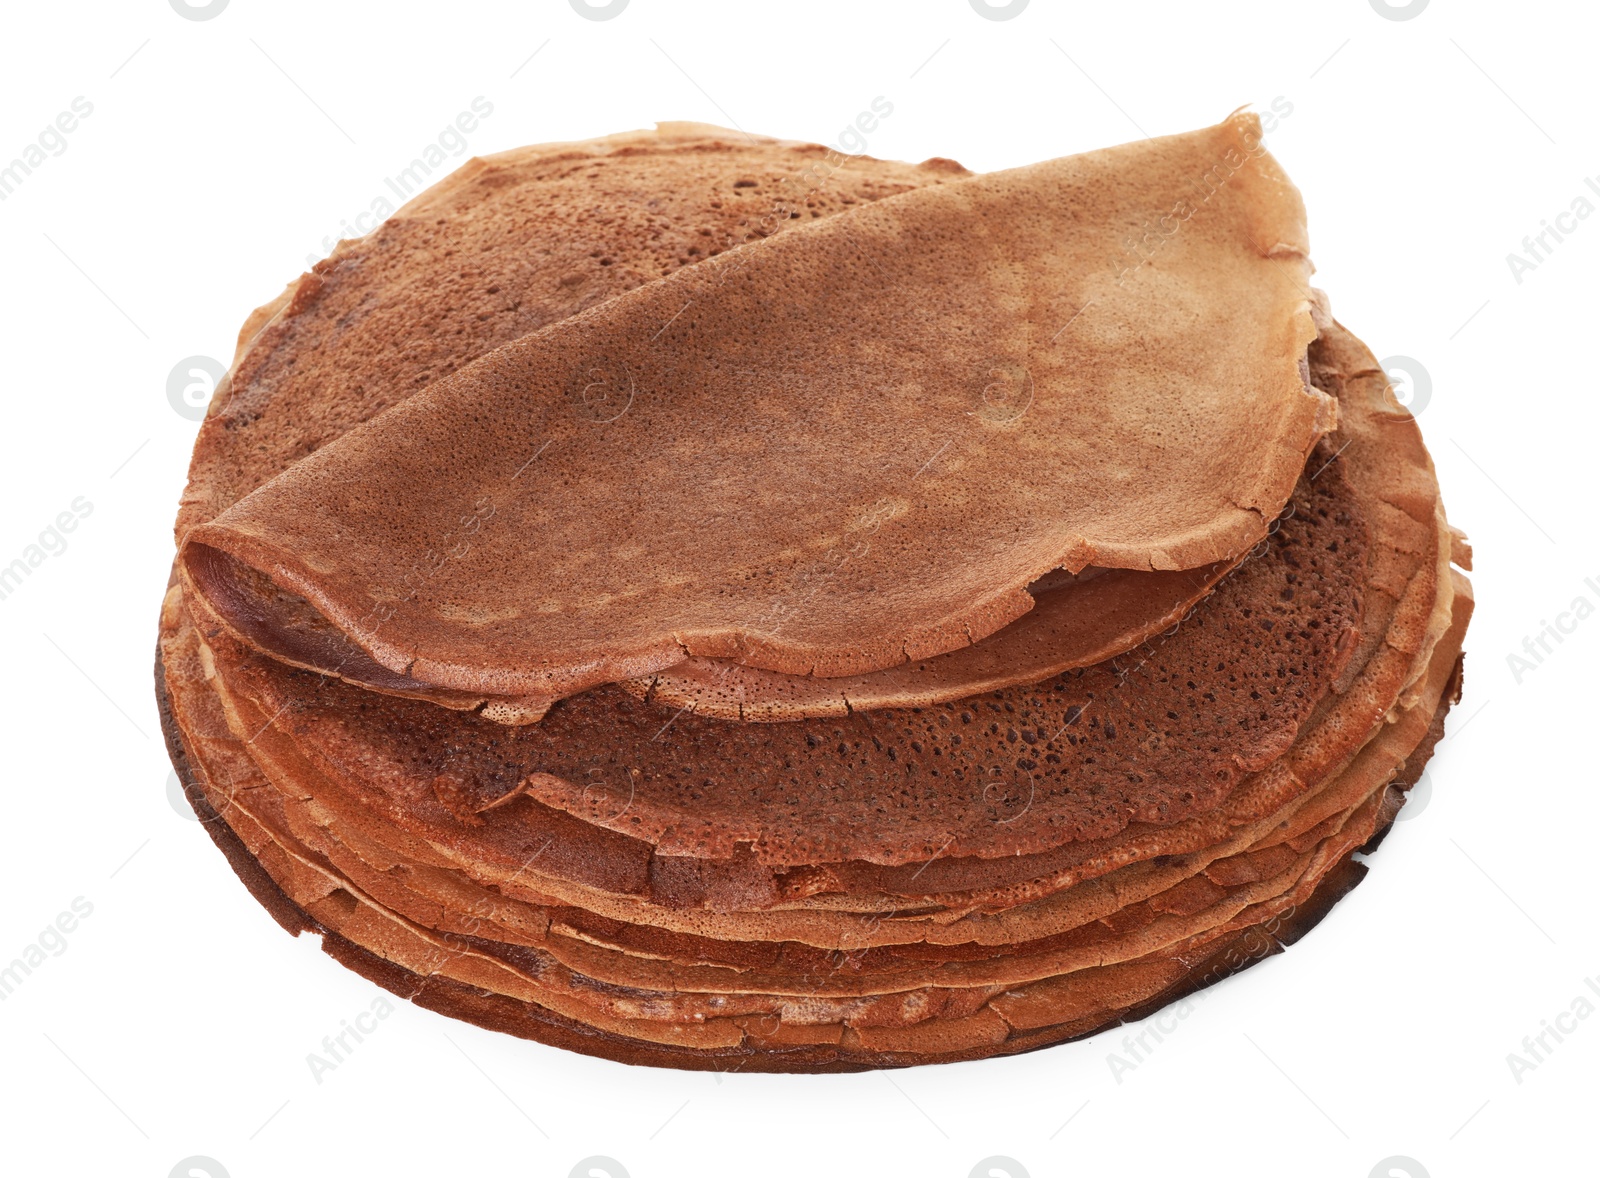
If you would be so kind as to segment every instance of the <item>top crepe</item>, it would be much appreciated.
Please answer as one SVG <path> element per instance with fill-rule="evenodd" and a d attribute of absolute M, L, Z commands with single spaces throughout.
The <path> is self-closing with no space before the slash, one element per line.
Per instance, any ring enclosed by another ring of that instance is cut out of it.
<path fill-rule="evenodd" d="M 1312 326 L 1302 202 L 1262 145 L 1255 117 L 1240 114 L 1213 128 L 906 192 L 739 247 L 506 344 L 319 450 L 184 538 L 182 572 L 213 613 L 252 644 L 326 670 L 500 696 L 560 696 L 704 655 L 789 674 L 856 675 L 975 643 L 1031 608 L 1028 584 L 1054 568 L 1188 569 L 1233 557 L 1257 541 L 1288 496 L 1312 446 L 1333 424 L 1332 402 L 1301 379 Z"/>

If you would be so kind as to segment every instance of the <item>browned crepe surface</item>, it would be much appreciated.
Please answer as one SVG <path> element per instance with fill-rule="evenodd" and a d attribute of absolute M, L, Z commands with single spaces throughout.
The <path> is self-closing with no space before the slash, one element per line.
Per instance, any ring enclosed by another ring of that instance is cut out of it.
<path fill-rule="evenodd" d="M 471 161 L 411 201 L 370 235 L 341 242 L 332 254 L 251 315 L 241 330 L 234 367 L 218 390 L 197 440 L 175 534 L 179 538 L 345 432 L 498 346 L 737 245 L 866 202 L 969 174 L 955 162 L 936 158 L 920 166 L 856 156 L 843 163 L 822 146 L 741 134 L 702 124 L 664 123 L 655 128 L 588 141 L 524 147 Z"/>
<path fill-rule="evenodd" d="M 706 654 L 788 673 L 857 674 L 977 641 L 1031 608 L 1026 585 L 1056 567 L 1186 568 L 1234 557 L 1258 538 L 1287 495 L 1311 445 L 1332 423 L 1328 400 L 1302 384 L 1299 364 L 1312 330 L 1303 280 L 1309 272 L 1299 197 L 1263 150 L 1251 115 L 1210 129 L 891 196 L 714 257 L 502 347 L 318 451 L 186 538 L 184 570 L 219 615 L 249 640 L 271 649 L 279 636 L 273 596 L 234 562 L 242 561 L 298 595 L 386 672 L 463 693 L 554 696 Z M 1227 174 L 1156 262 L 1133 268 L 1105 250 L 1146 207 L 1164 206 L 1227 158 Z M 783 456 L 785 477 L 773 480 L 749 448 Z M 949 449 L 927 469 L 898 471 L 895 463 Z"/>

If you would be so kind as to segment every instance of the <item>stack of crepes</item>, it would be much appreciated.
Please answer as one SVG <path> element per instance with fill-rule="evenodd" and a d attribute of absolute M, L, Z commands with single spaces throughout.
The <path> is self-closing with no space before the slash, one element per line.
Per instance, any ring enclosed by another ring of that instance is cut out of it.
<path fill-rule="evenodd" d="M 831 1071 L 1005 1055 L 1085 1035 L 1152 1010 L 1293 942 L 1353 885 L 1443 730 L 1471 606 L 1465 541 L 1446 524 L 1429 454 L 1374 358 L 1312 291 L 1302 202 L 1244 113 L 1211 128 L 987 175 L 939 158 L 914 167 L 688 124 L 476 159 L 360 240 L 346 242 L 249 319 L 198 437 L 162 619 L 158 687 L 171 753 L 192 804 L 243 880 L 281 923 L 393 992 L 460 1019 L 610 1059 L 695 1068 Z"/>

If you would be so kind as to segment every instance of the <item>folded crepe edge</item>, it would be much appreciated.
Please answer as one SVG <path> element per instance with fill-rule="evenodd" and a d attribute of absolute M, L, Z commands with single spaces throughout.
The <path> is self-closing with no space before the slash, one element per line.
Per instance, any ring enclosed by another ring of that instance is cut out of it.
<path fill-rule="evenodd" d="M 646 677 L 703 654 L 717 657 L 705 644 L 727 645 L 727 635 L 670 632 L 623 655 L 609 655 L 570 666 L 531 671 L 537 686 L 508 688 L 477 666 L 444 664 L 391 646 L 378 637 L 387 606 L 377 605 L 358 617 L 323 590 L 314 568 L 263 536 L 212 521 L 192 527 L 179 541 L 179 572 L 210 618 L 240 640 L 281 661 L 382 691 L 428 698 L 455 709 L 493 705 L 491 718 L 518 724 L 540 718 L 553 700 L 605 683 Z M 1279 410 L 1277 458 L 1258 467 L 1254 483 L 1232 498 L 1231 520 L 1174 534 L 1163 547 L 1093 543 L 1080 536 L 1049 567 L 1035 570 L 1027 582 L 1058 567 L 1071 569 L 1088 564 L 1159 571 L 1188 569 L 1239 555 L 1258 542 L 1285 501 L 1316 442 L 1337 426 L 1337 403 L 1305 379 L 1307 346 L 1318 336 L 1316 296 L 1305 284 L 1311 269 L 1299 192 L 1265 148 L 1257 115 L 1237 112 L 1208 130 L 1234 136 L 1227 158 L 1239 152 L 1258 163 L 1261 182 L 1289 193 L 1294 214 L 1279 224 L 1258 225 L 1257 252 L 1301 271 L 1287 278 L 1306 288 L 1306 299 L 1278 325 L 1281 346 L 1299 358 L 1299 398 L 1285 398 Z M 1023 584 L 1006 584 L 969 601 L 955 616 L 910 628 L 886 668 L 981 641 L 1031 610 L 1034 601 Z M 303 599 L 308 609 L 344 637 L 333 658 L 307 657 L 253 607 L 234 567 L 262 573 L 278 588 Z M 274 317 L 290 312 L 310 275 L 303 275 L 272 302 L 255 311 L 241 331 L 237 361 Z M 692 140 L 708 132 L 730 134 L 709 124 L 663 123 L 654 131 L 634 131 L 570 145 L 617 145 L 659 136 Z M 735 659 L 762 668 L 761 653 L 783 645 L 754 632 L 733 637 Z M 621 294 L 573 318 L 594 316 L 689 270 Z M 449 187 L 442 183 L 410 202 L 397 216 L 426 210 L 428 198 Z M 830 677 L 855 672 L 814 667 L 809 673 Z M 224 399 L 226 377 L 213 399 L 212 413 Z M 761 249 L 765 238 L 735 248 Z M 548 331 L 573 321 L 563 319 L 540 330 Z M 768 144 L 793 142 L 752 136 Z M 470 160 L 467 168 L 497 157 Z M 462 370 L 494 356 L 496 349 Z"/>

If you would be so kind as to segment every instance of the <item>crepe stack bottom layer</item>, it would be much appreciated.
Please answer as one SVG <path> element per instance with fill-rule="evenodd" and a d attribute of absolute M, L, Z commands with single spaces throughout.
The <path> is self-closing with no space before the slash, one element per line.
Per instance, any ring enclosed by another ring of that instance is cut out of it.
<path fill-rule="evenodd" d="M 1308 379 L 1339 404 L 1338 428 L 1319 442 L 1267 538 L 1118 632 L 1137 638 L 1107 658 L 1044 677 L 914 706 L 819 709 L 795 719 L 749 720 L 702 691 L 693 666 L 593 688 L 556 703 L 537 723 L 515 726 L 292 666 L 245 643 L 176 575 L 163 603 L 157 683 L 168 746 L 195 811 L 248 888 L 287 930 L 319 934 L 329 954 L 395 993 L 457 1019 L 623 1062 L 724 1070 L 839 1071 L 1005 1055 L 1084 1036 L 1155 1009 L 1294 943 L 1366 872 L 1353 855 L 1381 839 L 1432 751 L 1461 685 L 1461 646 L 1472 607 L 1465 542 L 1446 524 L 1427 450 L 1369 351 L 1319 307 Z M 442 247 L 389 272 L 350 263 L 312 276 L 333 289 L 313 346 L 271 326 L 301 299 L 294 292 L 247 323 L 224 400 L 256 375 L 295 357 L 323 379 L 268 381 L 246 429 L 203 433 L 185 512 L 205 520 L 364 415 L 334 372 L 386 365 L 384 388 L 418 387 L 413 369 L 433 379 L 571 307 L 507 328 L 442 281 L 462 263 Z M 677 128 L 578 152 L 621 167 L 649 154 L 663 202 L 708 178 L 715 194 L 808 147 L 730 143 L 704 128 Z M 424 298 L 449 343 L 424 361 L 338 332 L 340 299 L 385 306 Z M 964 174 L 947 160 L 918 169 L 858 160 L 835 209 Z M 478 258 L 511 303 L 546 288 L 502 238 Z M 604 224 L 589 227 L 621 272 L 641 247 Z M 1011 651 L 1024 618 L 972 647 Z M 547 177 L 555 149 L 532 149 L 521 163 Z M 430 212 L 464 197 L 449 181 L 427 197 Z M 394 221 L 346 255 L 408 232 Z M 682 220 L 685 241 L 697 238 L 702 207 Z"/>

